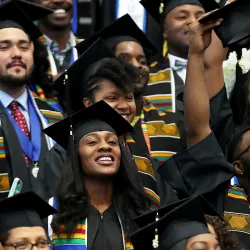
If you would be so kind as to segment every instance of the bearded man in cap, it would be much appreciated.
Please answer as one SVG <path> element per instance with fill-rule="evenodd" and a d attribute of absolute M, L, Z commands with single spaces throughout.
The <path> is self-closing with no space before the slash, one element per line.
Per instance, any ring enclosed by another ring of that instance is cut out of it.
<path fill-rule="evenodd" d="M 34 191 L 44 198 L 49 199 L 48 192 L 45 182 L 41 180 L 43 174 L 42 172 L 45 153 L 53 146 L 53 142 L 42 134 L 41 130 L 50 124 L 62 119 L 62 115 L 54 110 L 46 103 L 37 98 L 35 99 L 27 87 L 34 67 L 34 41 L 42 34 L 33 23 L 26 15 L 19 6 L 17 2 L 10 0 L 0 5 L 0 109 L 0 194 L 0 198 L 4 198 L 8 194 L 13 179 L 17 177 L 23 182 L 23 186 L 22 191 Z M 31 4 L 27 8 L 32 11 L 32 15 L 36 13 L 40 17 L 40 7 Z"/>

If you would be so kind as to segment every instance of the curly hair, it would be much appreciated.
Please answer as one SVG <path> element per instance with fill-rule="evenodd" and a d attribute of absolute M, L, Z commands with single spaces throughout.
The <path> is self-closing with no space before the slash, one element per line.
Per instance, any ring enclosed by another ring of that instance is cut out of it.
<path fill-rule="evenodd" d="M 134 84 L 133 83 L 140 77 L 141 73 L 138 69 L 128 63 L 125 62 L 119 58 L 111 58 L 102 65 L 97 72 L 88 79 L 87 79 L 86 83 L 82 85 L 81 94 L 81 100 L 86 97 L 93 101 L 94 101 L 94 93 L 100 89 L 100 83 L 105 79 L 112 81 L 116 87 L 125 92 L 133 92 L 133 88 Z"/>
<path fill-rule="evenodd" d="M 113 203 L 120 217 L 124 231 L 128 233 L 132 232 L 136 227 L 132 219 L 135 217 L 144 213 L 149 209 L 150 203 L 140 181 L 137 168 L 134 165 L 131 158 L 124 145 L 120 142 L 121 154 L 121 160 L 120 167 L 118 172 L 113 180 Z M 77 224 L 88 216 L 88 209 L 90 205 L 90 201 L 88 193 L 83 182 L 83 190 L 80 194 L 76 194 L 73 172 L 70 164 L 67 164 L 65 171 L 62 176 L 62 178 L 57 191 L 56 199 L 58 203 L 58 212 L 54 217 L 51 224 L 52 228 L 56 234 L 60 234 L 60 226 L 63 225 L 65 229 L 65 233 L 69 236 L 75 231 Z M 80 163 L 80 158 L 78 153 L 78 160 L 77 164 L 82 175 L 83 173 Z M 75 145 L 75 150 L 79 153 L 79 143 Z"/>
<path fill-rule="evenodd" d="M 206 220 L 208 224 L 212 225 L 216 233 L 222 250 L 239 250 L 241 249 L 237 239 L 234 235 L 232 235 L 230 231 L 227 230 L 227 225 L 225 221 L 221 219 L 217 216 L 214 216 L 206 215 Z"/>

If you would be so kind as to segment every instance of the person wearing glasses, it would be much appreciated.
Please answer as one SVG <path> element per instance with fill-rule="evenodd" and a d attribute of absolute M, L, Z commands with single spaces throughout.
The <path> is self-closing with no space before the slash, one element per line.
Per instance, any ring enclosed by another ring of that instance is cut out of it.
<path fill-rule="evenodd" d="M 28 192 L 24 193 L 18 194 L 10 198 L 0 201 L 0 245 L 2 246 L 1 250 L 31 250 L 35 247 L 39 250 L 49 250 L 52 246 L 52 242 L 48 238 L 44 229 L 43 219 L 56 212 L 56 210 L 52 207 L 45 201 L 33 192 Z"/>
<path fill-rule="evenodd" d="M 207 69 L 205 66 L 204 54 L 209 45 L 214 43 L 214 39 L 217 39 L 216 35 L 211 32 L 212 24 L 201 24 L 197 21 L 189 25 L 190 31 L 190 42 L 187 71 L 187 77 L 184 94 L 185 124 L 187 135 L 187 141 L 188 149 L 179 153 L 171 158 L 161 167 L 159 171 L 162 176 L 178 193 L 182 198 L 194 195 L 201 194 L 209 201 L 228 224 L 228 228 L 238 239 L 241 245 L 241 249 L 249 249 L 250 243 L 250 201 L 249 197 L 250 189 L 250 127 L 243 126 L 235 130 L 227 146 L 227 160 L 215 134 L 211 129 L 209 122 L 210 111 L 209 100 L 209 91 L 206 87 L 206 79 Z M 213 74 L 216 76 L 215 72 L 219 72 L 217 75 L 217 84 L 223 84 L 223 78 L 218 77 L 222 72 L 222 64 L 215 69 Z M 237 185 L 230 184 L 231 177 L 237 177 L 238 182 Z M 221 43 L 217 45 L 218 51 L 223 48 Z M 217 112 L 225 112 L 221 106 Z M 220 19 L 217 24 L 221 23 Z"/>

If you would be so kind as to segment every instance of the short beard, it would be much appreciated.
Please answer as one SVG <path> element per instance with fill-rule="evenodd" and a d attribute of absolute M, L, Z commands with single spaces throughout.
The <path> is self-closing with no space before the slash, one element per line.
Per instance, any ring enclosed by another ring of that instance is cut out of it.
<path fill-rule="evenodd" d="M 144 73 L 142 73 L 143 81 L 144 81 L 142 85 L 141 83 L 141 87 L 137 87 L 135 82 L 134 87 L 134 89 L 133 90 L 135 98 L 139 96 L 141 96 L 145 94 L 147 87 L 149 79 L 149 73 L 147 77 L 146 78 L 146 73 L 142 71 L 140 71 Z"/>
<path fill-rule="evenodd" d="M 19 88 L 27 84 L 31 77 L 32 71 L 33 73 L 33 68 L 29 71 L 30 72 L 21 78 L 19 77 L 14 77 L 11 75 L 0 75 L 0 84 L 5 86 L 5 87 L 14 89 L 15 88 Z"/>

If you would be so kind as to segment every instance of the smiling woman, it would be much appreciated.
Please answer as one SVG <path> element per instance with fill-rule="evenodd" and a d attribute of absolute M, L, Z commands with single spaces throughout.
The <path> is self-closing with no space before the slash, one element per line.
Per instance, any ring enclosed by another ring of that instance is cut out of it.
<path fill-rule="evenodd" d="M 57 249 L 75 249 L 80 246 L 84 249 L 106 249 L 113 250 L 128 249 L 133 249 L 128 237 L 128 234 L 135 229 L 135 225 L 132 220 L 135 216 L 140 215 L 149 209 L 149 202 L 140 182 L 137 169 L 134 167 L 123 142 L 119 141 L 119 137 L 132 130 L 132 126 L 113 109 L 102 100 L 86 109 L 81 111 L 45 130 L 43 131 L 67 150 L 67 132 L 69 128 L 69 119 L 71 119 L 74 133 L 74 150 L 77 154 L 76 171 L 72 171 L 74 168 L 74 163 L 70 161 L 67 165 L 66 170 L 62 177 L 54 203 L 58 209 L 59 213 L 55 215 L 52 221 L 52 227 L 54 232 L 53 237 Z M 81 186 L 80 192 L 77 192 L 79 186 Z"/>

